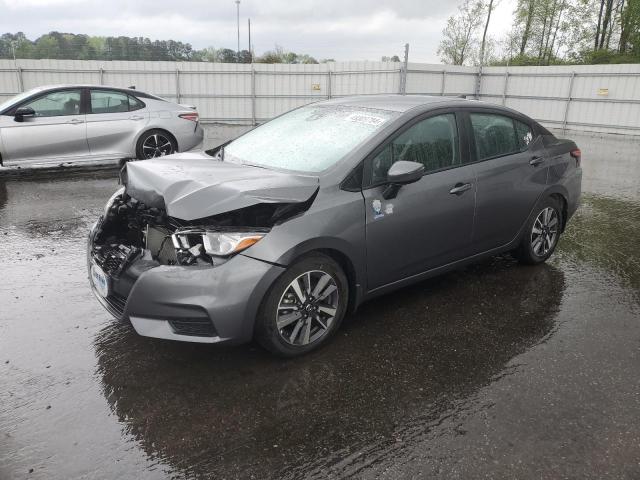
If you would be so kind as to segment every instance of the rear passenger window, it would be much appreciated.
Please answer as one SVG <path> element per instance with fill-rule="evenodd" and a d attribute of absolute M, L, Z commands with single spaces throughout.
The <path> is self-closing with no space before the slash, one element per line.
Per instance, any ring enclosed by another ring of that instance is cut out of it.
<path fill-rule="evenodd" d="M 129 96 L 123 93 L 114 91 L 96 90 L 92 90 L 90 94 L 91 100 L 91 112 L 95 114 L 106 113 L 110 113 L 129 112 Z"/>
<path fill-rule="evenodd" d="M 513 119 L 502 115 L 471 113 L 470 116 L 475 139 L 477 159 L 479 160 L 506 155 L 519 152 L 521 147 L 517 138 Z"/>
<path fill-rule="evenodd" d="M 400 135 L 394 140 L 372 160 L 370 177 L 367 182 L 368 186 L 386 181 L 388 171 L 392 164 L 399 160 L 418 162 L 424 164 L 426 172 L 433 171 L 454 166 L 460 163 L 457 128 L 454 114 L 445 114 L 428 118 L 417 123 Z"/>
<path fill-rule="evenodd" d="M 514 120 L 515 127 L 516 131 L 518 145 L 521 151 L 525 151 L 533 139 L 533 133 L 530 127 L 526 124 L 517 120 Z"/>
<path fill-rule="evenodd" d="M 144 107 L 146 105 L 136 98 L 132 96 L 128 96 L 129 102 L 129 110 L 131 111 L 138 110 Z"/>

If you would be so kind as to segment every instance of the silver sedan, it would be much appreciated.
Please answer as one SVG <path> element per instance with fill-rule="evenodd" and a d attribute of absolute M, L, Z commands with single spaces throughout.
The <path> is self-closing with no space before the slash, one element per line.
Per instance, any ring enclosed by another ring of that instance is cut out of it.
<path fill-rule="evenodd" d="M 61 85 L 36 88 L 18 95 L 0 105 L 0 166 L 137 158 L 146 159 L 189 150 L 202 143 L 203 133 L 198 114 L 194 107 L 177 104 L 137 90 L 113 87 L 86 85 Z"/>

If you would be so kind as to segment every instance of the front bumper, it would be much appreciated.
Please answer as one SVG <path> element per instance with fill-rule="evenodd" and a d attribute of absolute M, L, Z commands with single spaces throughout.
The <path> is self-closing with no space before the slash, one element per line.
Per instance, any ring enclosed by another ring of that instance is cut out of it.
<path fill-rule="evenodd" d="M 191 342 L 240 344 L 252 339 L 255 320 L 261 302 L 273 281 L 283 272 L 284 268 L 238 254 L 223 264 L 215 267 L 158 265 L 154 260 L 136 259 L 116 278 L 110 277 L 111 288 L 108 298 L 101 297 L 90 281 L 93 292 L 102 305 L 116 318 L 130 320 L 137 333 L 143 336 Z M 88 257 L 89 267 L 94 260 L 92 255 L 93 229 L 89 239 Z"/>

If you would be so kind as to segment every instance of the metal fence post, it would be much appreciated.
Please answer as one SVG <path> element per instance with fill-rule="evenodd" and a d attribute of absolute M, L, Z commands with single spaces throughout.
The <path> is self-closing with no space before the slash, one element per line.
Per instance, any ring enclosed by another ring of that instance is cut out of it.
<path fill-rule="evenodd" d="M 572 71 L 569 84 L 568 94 L 566 102 L 564 115 L 563 120 L 562 127 L 563 135 L 566 130 L 569 109 L 572 96 L 572 92 L 574 80 L 576 73 Z"/>
<path fill-rule="evenodd" d="M 440 95 L 444 97 L 445 91 L 446 74 L 446 70 L 442 70 L 441 87 Z"/>
<path fill-rule="evenodd" d="M 331 71 L 329 66 L 328 67 L 327 89 L 327 98 L 330 99 L 332 98 L 332 71 Z"/>
<path fill-rule="evenodd" d="M 476 84 L 475 89 L 475 99 L 477 100 L 480 98 L 481 90 L 482 67 L 482 65 L 481 64 L 477 72 Z"/>
<path fill-rule="evenodd" d="M 251 64 L 251 103 L 252 125 L 254 126 L 257 124 L 256 119 L 256 73 L 253 64 Z"/>
<path fill-rule="evenodd" d="M 406 95 L 406 87 L 407 75 L 408 65 L 409 43 L 405 44 L 404 60 L 403 65 L 400 70 L 400 94 Z"/>
<path fill-rule="evenodd" d="M 503 93 L 502 98 L 502 105 L 505 106 L 506 104 L 507 91 L 508 87 L 509 74 L 508 70 L 505 70 L 504 83 Z"/>
<path fill-rule="evenodd" d="M 175 103 L 180 103 L 181 99 L 180 80 L 180 72 L 178 68 L 176 68 L 175 72 L 176 90 L 176 94 L 177 102 Z"/>
<path fill-rule="evenodd" d="M 18 84 L 20 92 L 24 92 L 24 85 L 23 80 L 22 67 L 17 67 L 17 72 L 16 70 L 18 80 Z"/>
<path fill-rule="evenodd" d="M 104 69 L 101 67 L 99 70 L 99 83 L 100 85 L 104 85 Z"/>

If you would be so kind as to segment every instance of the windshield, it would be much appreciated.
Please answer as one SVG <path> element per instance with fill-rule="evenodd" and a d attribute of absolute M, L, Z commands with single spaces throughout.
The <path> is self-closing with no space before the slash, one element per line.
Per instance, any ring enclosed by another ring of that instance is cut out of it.
<path fill-rule="evenodd" d="M 42 89 L 36 88 L 31 90 L 21 93 L 10 98 L 0 104 L 0 112 L 2 112 L 6 109 L 26 98 L 32 95 Z"/>
<path fill-rule="evenodd" d="M 285 114 L 251 131 L 224 147 L 224 160 L 236 163 L 248 164 L 261 167 L 282 169 L 306 172 L 320 172 L 337 163 L 356 147 L 380 130 L 385 124 L 398 115 L 396 112 L 341 105 L 314 105 L 300 108 Z"/>

